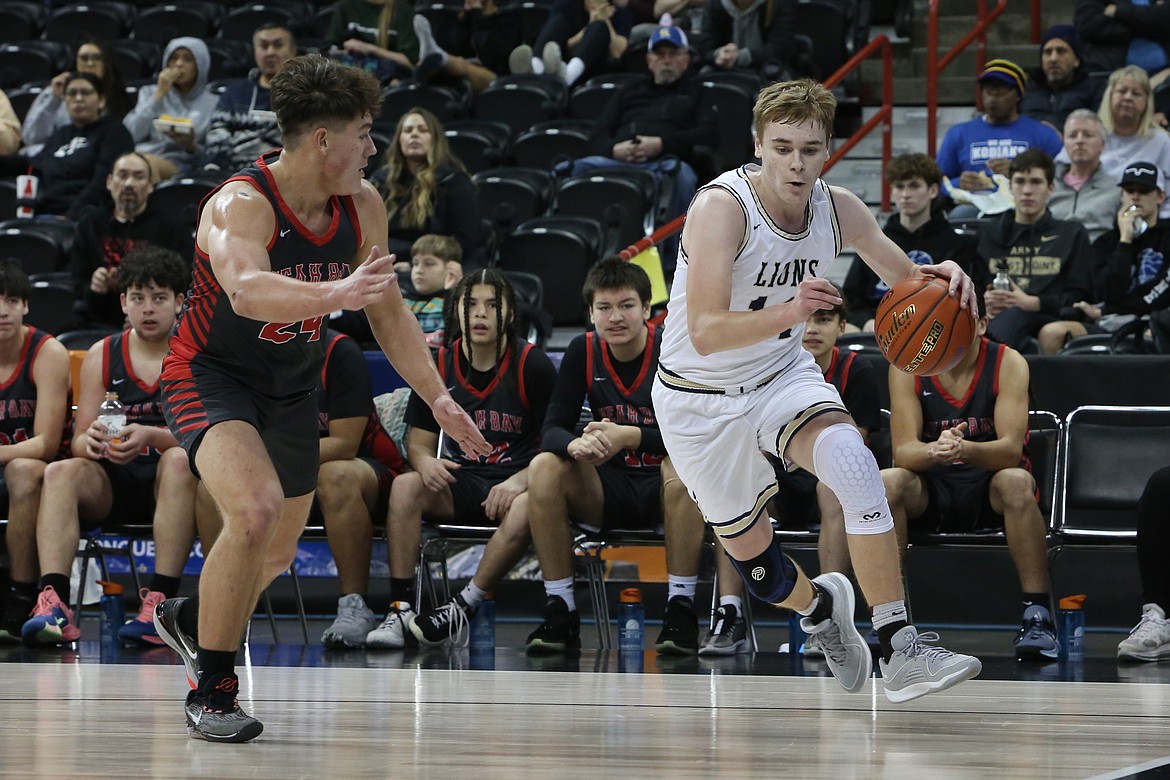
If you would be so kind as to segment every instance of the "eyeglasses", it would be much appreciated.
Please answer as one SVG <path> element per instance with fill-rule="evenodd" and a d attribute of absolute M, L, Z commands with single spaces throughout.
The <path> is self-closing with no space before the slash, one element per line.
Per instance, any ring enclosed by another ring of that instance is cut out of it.
<path fill-rule="evenodd" d="M 69 89 L 64 93 L 66 98 L 71 99 L 85 98 L 92 95 L 96 94 L 97 90 L 90 88 L 81 89 L 81 88 Z"/>
<path fill-rule="evenodd" d="M 86 53 L 88 54 L 77 54 L 77 62 L 98 62 L 104 60 L 103 55 L 99 53 L 93 54 Z"/>

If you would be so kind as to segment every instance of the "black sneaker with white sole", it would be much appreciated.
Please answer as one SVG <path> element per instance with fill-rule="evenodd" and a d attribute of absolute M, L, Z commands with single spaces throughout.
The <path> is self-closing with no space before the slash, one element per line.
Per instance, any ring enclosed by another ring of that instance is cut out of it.
<path fill-rule="evenodd" d="M 543 623 L 527 637 L 526 651 L 531 654 L 542 654 L 563 653 L 580 647 L 580 628 L 579 613 L 575 610 L 570 611 L 565 600 L 558 596 L 551 596 L 547 599 Z"/>

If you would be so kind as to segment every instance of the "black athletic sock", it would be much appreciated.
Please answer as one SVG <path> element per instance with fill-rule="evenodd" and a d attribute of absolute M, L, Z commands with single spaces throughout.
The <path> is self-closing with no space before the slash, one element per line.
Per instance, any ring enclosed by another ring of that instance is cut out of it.
<path fill-rule="evenodd" d="M 893 651 L 891 639 L 899 631 L 909 625 L 908 621 L 895 621 L 895 622 L 882 626 L 876 629 L 880 644 L 883 659 L 888 662 L 892 655 Z"/>
<path fill-rule="evenodd" d="M 812 613 L 808 615 L 811 622 L 818 624 L 832 617 L 833 601 L 832 594 L 825 588 L 815 582 L 811 583 L 817 595 L 817 604 Z"/>
<path fill-rule="evenodd" d="M 198 650 L 198 664 L 200 683 L 218 674 L 230 674 L 234 673 L 237 651 L 224 651 L 208 650 L 201 647 Z"/>
<path fill-rule="evenodd" d="M 390 577 L 390 602 L 400 601 L 406 603 L 413 607 L 417 606 L 416 601 L 416 583 L 415 578 L 398 578 Z"/>
<path fill-rule="evenodd" d="M 71 591 L 69 578 L 68 574 L 53 573 L 42 575 L 40 582 L 39 589 L 42 590 L 47 586 L 53 587 L 61 601 L 67 605 L 70 601 Z"/>
<path fill-rule="evenodd" d="M 168 599 L 177 596 L 181 581 L 181 577 L 172 577 L 155 572 L 152 577 L 149 590 L 162 593 Z"/>
<path fill-rule="evenodd" d="M 198 621 L 199 603 L 198 594 L 181 603 L 176 619 L 176 623 L 181 631 L 198 643 Z"/>

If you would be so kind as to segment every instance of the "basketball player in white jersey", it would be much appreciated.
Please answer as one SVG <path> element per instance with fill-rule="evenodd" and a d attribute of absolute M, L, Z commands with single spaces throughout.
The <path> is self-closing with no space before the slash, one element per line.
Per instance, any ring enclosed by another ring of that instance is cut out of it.
<path fill-rule="evenodd" d="M 937 634 L 920 634 L 908 622 L 893 524 L 878 467 L 832 384 L 825 382 L 811 355 L 800 347 L 804 321 L 814 312 L 841 304 L 835 288 L 823 276 L 843 246 L 850 245 L 889 286 L 913 275 L 927 274 L 948 280 L 950 291 L 975 313 L 973 284 L 954 262 L 918 267 L 882 233 L 867 207 L 854 194 L 821 181 L 837 100 L 818 82 L 803 80 L 772 84 L 761 91 L 754 109 L 755 151 L 761 162 L 724 173 L 696 194 L 684 228 L 653 397 L 666 447 L 679 472 L 753 596 L 800 612 L 804 630 L 822 639 L 830 669 L 847 691 L 861 691 L 873 671 L 870 651 L 853 624 L 854 594 L 848 578 L 835 572 L 809 580 L 780 549 L 764 507 L 777 490 L 774 474 L 761 449 L 812 472 L 837 494 L 845 514 L 850 552 L 882 646 L 880 666 L 887 698 L 897 703 L 949 687 L 980 673 L 980 660 L 936 646 Z"/>

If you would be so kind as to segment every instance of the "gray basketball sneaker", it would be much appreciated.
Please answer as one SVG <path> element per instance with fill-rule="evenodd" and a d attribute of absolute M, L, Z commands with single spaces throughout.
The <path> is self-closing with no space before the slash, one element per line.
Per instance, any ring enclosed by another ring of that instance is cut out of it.
<path fill-rule="evenodd" d="M 872 657 L 867 645 L 856 628 L 853 621 L 855 602 L 853 587 L 848 578 L 841 573 L 831 572 L 816 577 L 812 581 L 828 592 L 832 599 L 832 616 L 816 625 L 807 617 L 801 618 L 801 627 L 811 638 L 816 636 L 831 672 L 845 690 L 852 693 L 861 691 L 872 674 Z"/>
<path fill-rule="evenodd" d="M 887 699 L 895 703 L 900 703 L 951 687 L 978 675 L 982 669 L 980 660 L 972 656 L 954 653 L 942 647 L 930 644 L 939 640 L 938 634 L 933 632 L 919 634 L 914 626 L 908 626 L 898 631 L 891 640 L 893 653 L 888 663 L 883 658 L 879 663 Z"/>
<path fill-rule="evenodd" d="M 179 655 L 184 662 L 188 684 L 193 689 L 198 687 L 198 669 L 197 644 L 195 640 L 180 629 L 178 624 L 177 615 L 187 600 L 186 598 L 173 598 L 161 601 L 156 607 L 153 620 L 159 638 Z"/>
<path fill-rule="evenodd" d="M 263 732 L 263 724 L 245 713 L 240 707 L 236 698 L 239 683 L 237 675 L 220 673 L 203 682 L 200 688 L 188 693 L 185 708 L 188 730 L 191 736 L 213 742 L 238 743 L 253 740 Z"/>

